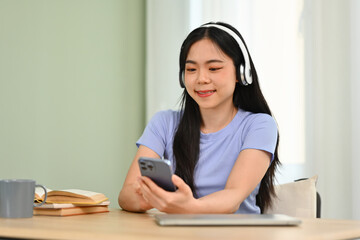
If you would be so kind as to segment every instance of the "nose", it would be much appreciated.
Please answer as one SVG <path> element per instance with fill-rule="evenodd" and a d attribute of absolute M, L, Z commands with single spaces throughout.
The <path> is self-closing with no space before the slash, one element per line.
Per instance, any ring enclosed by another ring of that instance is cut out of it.
<path fill-rule="evenodd" d="M 206 84 L 210 83 L 210 78 L 207 72 L 205 71 L 207 70 L 200 69 L 198 73 L 197 79 L 197 83 L 200 84 Z"/>

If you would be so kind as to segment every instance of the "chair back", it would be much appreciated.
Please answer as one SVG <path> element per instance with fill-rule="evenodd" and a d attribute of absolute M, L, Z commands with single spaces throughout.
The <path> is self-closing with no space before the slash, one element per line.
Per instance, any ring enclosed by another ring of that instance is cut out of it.
<path fill-rule="evenodd" d="M 299 179 L 294 182 L 284 184 L 276 185 L 275 188 L 276 197 L 273 198 L 272 205 L 269 209 L 265 209 L 264 213 L 269 214 L 283 214 L 295 217 L 310 218 L 320 218 L 321 210 L 321 199 L 319 194 L 316 189 L 316 184 L 318 177 L 317 175 L 307 179 Z"/>

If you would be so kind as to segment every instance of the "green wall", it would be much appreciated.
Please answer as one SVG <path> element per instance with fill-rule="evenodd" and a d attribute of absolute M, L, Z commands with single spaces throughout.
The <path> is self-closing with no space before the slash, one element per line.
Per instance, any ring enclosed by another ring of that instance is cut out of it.
<path fill-rule="evenodd" d="M 135 142 L 142 132 L 145 119 L 144 99 L 145 49 L 145 0 L 0 0 L 0 178 L 30 178 L 53 189 L 80 188 L 104 193 L 110 198 L 112 207 L 117 207 L 117 196 L 136 150 Z"/>

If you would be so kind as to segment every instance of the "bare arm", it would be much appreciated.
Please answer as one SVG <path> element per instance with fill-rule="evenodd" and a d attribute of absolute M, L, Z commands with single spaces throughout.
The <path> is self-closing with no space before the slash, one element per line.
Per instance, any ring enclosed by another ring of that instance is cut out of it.
<path fill-rule="evenodd" d="M 174 175 L 172 179 L 178 189 L 175 193 L 167 192 L 157 186 L 149 179 L 145 177 L 141 177 L 141 192 L 150 204 L 161 211 L 171 213 L 232 213 L 238 210 L 241 203 L 247 198 L 264 176 L 269 166 L 271 154 L 264 151 L 252 149 L 246 149 L 239 154 L 238 158 L 233 167 L 226 184 L 225 189 L 203 197 L 198 199 L 193 198 L 191 190 L 188 185 L 186 185 L 182 179 Z"/>
<path fill-rule="evenodd" d="M 158 154 L 157 154 L 151 149 L 141 145 L 139 148 L 129 169 L 124 183 L 119 195 L 118 200 L 119 206 L 123 209 L 128 211 L 139 212 L 143 212 L 153 207 L 148 203 L 143 197 L 140 191 L 140 186 L 138 182 L 138 179 L 141 175 L 138 165 L 138 161 L 139 157 L 143 157 L 160 158 Z"/>

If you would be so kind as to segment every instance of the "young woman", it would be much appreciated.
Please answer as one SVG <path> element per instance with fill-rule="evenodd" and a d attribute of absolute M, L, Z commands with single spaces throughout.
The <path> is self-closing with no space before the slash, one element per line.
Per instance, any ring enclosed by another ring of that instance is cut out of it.
<path fill-rule="evenodd" d="M 119 195 L 119 204 L 124 210 L 140 212 L 153 208 L 169 213 L 260 213 L 271 204 L 271 197 L 274 193 L 273 183 L 276 167 L 280 164 L 277 152 L 279 139 L 277 126 L 260 89 L 255 68 L 240 33 L 230 25 L 218 22 L 206 24 L 192 31 L 183 42 L 180 54 L 180 84 L 184 89 L 180 112 L 171 110 L 158 112 L 150 121 L 137 143 L 138 150 Z M 140 156 L 169 159 L 175 170 L 172 180 L 177 187 L 177 192 L 168 192 L 159 187 L 147 177 L 141 177 L 137 161 Z"/>

